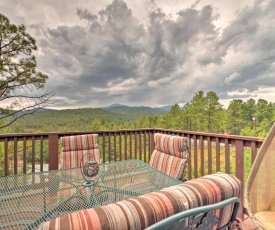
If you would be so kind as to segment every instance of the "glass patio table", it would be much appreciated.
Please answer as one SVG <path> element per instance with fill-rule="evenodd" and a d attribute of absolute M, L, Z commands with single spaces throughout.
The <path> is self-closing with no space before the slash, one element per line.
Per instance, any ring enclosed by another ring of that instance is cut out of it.
<path fill-rule="evenodd" d="M 171 177 L 153 168 L 147 164 L 139 160 L 126 160 L 122 161 L 99 164 L 99 174 L 89 179 L 94 182 L 89 186 L 83 186 L 84 179 L 81 172 L 81 168 L 63 169 L 49 171 L 29 174 L 22 174 L 0 178 L 0 229 L 35 229 L 43 222 L 57 217 L 66 214 L 80 210 L 108 204 L 136 196 L 159 190 L 163 188 L 182 183 L 181 181 Z"/>

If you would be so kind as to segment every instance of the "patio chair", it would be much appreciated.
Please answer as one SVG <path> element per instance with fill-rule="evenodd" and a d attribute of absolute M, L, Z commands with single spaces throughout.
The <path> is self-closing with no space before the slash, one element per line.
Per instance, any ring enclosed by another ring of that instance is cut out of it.
<path fill-rule="evenodd" d="M 100 153 L 98 145 L 98 134 L 89 134 L 85 135 L 81 135 L 69 136 L 61 137 L 60 140 L 62 146 L 60 159 L 61 167 L 63 169 L 76 167 L 80 167 L 82 157 L 86 154 L 87 158 L 90 158 L 85 160 L 94 160 L 100 163 Z"/>
<path fill-rule="evenodd" d="M 234 229 L 242 230 L 243 229 L 242 225 L 240 221 L 237 217 L 238 210 L 240 205 L 238 197 L 232 197 L 216 203 L 187 210 L 178 213 L 170 216 L 146 228 L 145 230 L 157 230 L 192 229 L 216 229 L 217 224 L 222 220 L 218 218 L 220 212 L 228 213 L 226 214 L 228 222 L 224 222 L 223 225 L 218 228 L 222 230 L 229 229 L 233 230 Z"/>
<path fill-rule="evenodd" d="M 253 221 L 258 227 L 258 229 L 275 229 L 275 185 L 274 181 L 275 175 L 275 122 L 273 125 L 266 138 L 262 144 L 257 155 L 250 171 L 246 185 L 245 195 L 246 203 L 249 215 Z"/>
<path fill-rule="evenodd" d="M 238 206 L 238 199 L 241 189 L 241 183 L 239 179 L 232 175 L 224 173 L 217 173 L 194 179 L 188 180 L 187 182 L 135 197 L 128 198 L 124 200 L 102 206 L 94 207 L 90 209 L 82 210 L 52 219 L 42 224 L 39 229 L 42 230 L 54 229 L 63 230 L 72 229 L 78 227 L 84 230 L 93 229 L 115 230 L 120 229 L 139 230 L 149 228 L 156 223 L 160 223 L 164 219 L 173 216 L 173 219 L 179 212 L 179 214 L 197 210 L 200 214 L 195 214 L 195 218 L 188 219 L 184 226 L 182 220 L 181 223 L 171 226 L 168 230 L 181 229 L 196 229 L 200 230 L 211 229 L 219 229 L 221 230 L 238 228 L 241 229 L 241 226 L 236 218 Z M 214 209 L 213 215 L 209 212 Z M 209 205 L 213 205 L 209 209 Z"/>
<path fill-rule="evenodd" d="M 72 168 L 81 166 L 81 161 L 83 156 L 84 162 L 91 160 L 96 160 L 99 164 L 100 160 L 100 152 L 98 146 L 98 134 L 89 134 L 85 135 L 67 136 L 59 139 L 62 145 L 61 156 L 61 168 L 64 169 Z M 82 189 L 83 183 L 75 185 L 75 189 L 70 189 L 70 195 L 66 189 L 60 192 L 61 196 L 67 196 L 71 195 L 71 197 L 66 204 L 66 208 L 69 210 L 77 209 L 78 205 L 78 202 L 82 202 L 81 199 L 82 195 L 78 196 L 79 193 L 91 193 L 90 190 L 93 190 L 92 194 L 95 194 L 96 198 L 100 201 L 99 204 L 101 205 L 108 201 L 108 199 L 112 196 L 108 196 L 108 189 L 103 188 L 104 186 L 104 181 L 102 184 L 102 180 L 106 175 L 112 177 L 112 175 L 109 175 L 111 170 L 107 173 L 101 172 L 100 173 L 95 183 L 101 186 L 93 186 L 87 187 Z M 119 189 L 117 189 L 118 196 L 128 195 L 119 192 Z M 94 200 L 94 203 L 98 203 L 92 197 L 90 198 Z M 89 153 L 87 159 L 85 154 Z M 70 171 L 66 172 L 63 173 L 70 173 Z"/>
<path fill-rule="evenodd" d="M 185 180 L 184 176 L 184 172 L 186 165 L 187 161 L 189 158 L 189 153 L 188 138 L 179 136 L 175 136 L 164 134 L 158 133 L 154 133 L 154 139 L 155 149 L 154 149 L 149 162 L 149 165 L 167 174 L 172 177 L 176 178 L 180 180 Z"/>
<path fill-rule="evenodd" d="M 84 162 L 94 160 L 100 164 L 100 151 L 98 145 L 98 134 L 86 134 L 84 135 L 77 135 L 61 137 L 60 142 L 62 146 L 60 158 L 60 169 L 68 169 L 77 167 L 81 167 L 82 158 Z M 82 189 L 83 185 L 81 180 L 81 183 L 74 184 L 75 188 L 73 189 L 69 187 L 71 187 L 67 182 L 68 190 L 63 184 L 63 190 L 59 192 L 61 197 L 70 197 L 66 203 L 62 204 L 64 207 L 64 209 L 71 210 L 77 210 L 79 202 L 85 202 L 89 203 L 89 201 L 85 201 L 79 193 L 90 193 L 90 187 Z M 71 175 L 71 177 L 82 177 L 82 175 Z M 64 173 L 70 174 L 70 171 L 64 171 Z M 81 171 L 78 172 L 81 173 Z M 94 189 L 94 187 L 91 188 Z"/>

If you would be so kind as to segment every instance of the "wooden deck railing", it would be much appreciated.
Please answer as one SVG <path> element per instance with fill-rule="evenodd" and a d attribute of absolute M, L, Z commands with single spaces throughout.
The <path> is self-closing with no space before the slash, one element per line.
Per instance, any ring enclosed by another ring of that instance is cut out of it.
<path fill-rule="evenodd" d="M 258 148 L 260 147 L 264 139 L 263 138 L 218 134 L 162 129 L 134 129 L 130 130 L 95 131 L 87 132 L 46 133 L 10 134 L 0 134 L 0 177 L 14 174 L 57 169 L 59 161 L 60 146 L 59 139 L 63 136 L 92 133 L 98 133 L 99 137 L 99 145 L 102 162 L 115 161 L 136 158 L 148 163 L 153 149 L 153 134 L 157 132 L 188 137 L 191 148 L 191 152 L 186 173 L 186 177 L 190 179 L 217 172 L 233 173 L 241 180 L 242 184 L 241 201 L 243 201 L 244 185 L 252 164 L 256 156 Z M 243 215 L 245 209 L 240 211 Z"/>

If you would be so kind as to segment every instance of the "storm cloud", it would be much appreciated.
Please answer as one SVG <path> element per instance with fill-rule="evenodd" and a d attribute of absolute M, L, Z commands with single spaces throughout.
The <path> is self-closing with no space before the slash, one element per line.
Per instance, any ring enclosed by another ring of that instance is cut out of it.
<path fill-rule="evenodd" d="M 47 7 L 55 8 L 52 18 L 31 22 L 22 16 L 22 23 L 26 23 L 28 31 L 35 37 L 39 49 L 36 54 L 39 69 L 50 76 L 45 89 L 54 90 L 56 94 L 53 107 L 59 108 L 72 107 L 97 107 L 104 106 L 114 103 L 121 103 L 129 105 L 142 105 L 155 106 L 189 102 L 198 90 L 216 92 L 221 99 L 229 99 L 239 97 L 247 98 L 254 97 L 262 91 L 275 87 L 274 73 L 275 69 L 275 17 L 274 13 L 275 5 L 275 0 L 263 1 L 258 0 L 251 4 L 239 9 L 232 20 L 225 27 L 219 27 L 215 24 L 220 16 L 213 5 L 202 5 L 194 4 L 178 10 L 174 17 L 169 14 L 154 1 L 148 2 L 145 19 L 137 16 L 125 1 L 115 1 L 107 3 L 104 7 L 74 4 L 68 11 L 71 15 L 70 20 L 64 23 L 56 18 L 62 7 L 53 2 Z"/>

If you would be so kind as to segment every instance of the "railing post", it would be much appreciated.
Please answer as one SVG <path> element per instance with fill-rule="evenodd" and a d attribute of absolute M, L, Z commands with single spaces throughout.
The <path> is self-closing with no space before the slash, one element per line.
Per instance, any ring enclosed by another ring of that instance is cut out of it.
<path fill-rule="evenodd" d="M 49 170 L 53 170 L 58 169 L 58 142 L 59 144 L 58 134 L 49 134 L 48 140 L 49 150 Z"/>
<path fill-rule="evenodd" d="M 9 163 L 8 159 L 9 161 L 8 150 L 8 138 L 5 138 L 4 143 L 4 158 L 5 174 L 3 175 L 8 176 L 9 174 Z"/>
<path fill-rule="evenodd" d="M 239 215 L 238 213 L 239 218 L 243 219 L 244 215 L 244 211 L 243 207 L 244 201 L 244 145 L 243 140 L 237 140 L 235 141 L 236 157 L 236 176 L 241 182 L 240 201 L 240 206 Z"/>
<path fill-rule="evenodd" d="M 151 135 L 149 141 L 150 139 L 149 145 L 150 143 L 149 156 L 149 162 L 151 157 L 151 156 L 154 149 L 155 149 L 154 136 L 154 131 Z M 150 136 L 150 132 L 149 130 L 149 134 Z"/>

